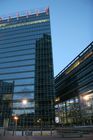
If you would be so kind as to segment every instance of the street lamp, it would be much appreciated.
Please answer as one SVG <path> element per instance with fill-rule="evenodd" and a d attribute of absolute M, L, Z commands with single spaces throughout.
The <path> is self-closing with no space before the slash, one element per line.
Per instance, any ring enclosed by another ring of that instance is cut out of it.
<path fill-rule="evenodd" d="M 55 100 L 55 102 L 59 102 L 60 100 L 60 98 L 58 96 Z"/>
<path fill-rule="evenodd" d="M 17 122 L 18 118 L 17 116 L 14 116 L 14 119 L 16 123 L 16 127 L 17 126 Z"/>
<path fill-rule="evenodd" d="M 15 123 L 15 127 L 17 130 L 17 122 L 19 118 L 16 116 L 14 116 Z"/>

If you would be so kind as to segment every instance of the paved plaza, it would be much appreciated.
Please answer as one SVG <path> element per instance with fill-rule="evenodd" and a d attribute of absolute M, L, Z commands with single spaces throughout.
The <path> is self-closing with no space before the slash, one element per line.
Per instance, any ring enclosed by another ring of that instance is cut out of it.
<path fill-rule="evenodd" d="M 78 138 L 65 138 L 54 136 L 2 136 L 1 135 L 0 140 L 93 140 L 93 132 L 92 134 L 84 135 L 82 136 L 84 137 Z"/>

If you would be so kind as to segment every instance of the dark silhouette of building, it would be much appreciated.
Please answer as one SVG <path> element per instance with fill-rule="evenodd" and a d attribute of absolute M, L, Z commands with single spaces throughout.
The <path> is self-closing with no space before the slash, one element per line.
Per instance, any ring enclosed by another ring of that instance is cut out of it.
<path fill-rule="evenodd" d="M 52 57 L 52 48 L 50 48 L 51 44 L 51 39 L 50 35 L 44 34 L 43 37 L 36 42 L 36 82 L 37 80 L 36 87 L 36 92 L 35 96 L 36 102 L 36 106 L 37 106 L 35 111 L 36 111 L 37 116 L 39 116 L 40 117 L 35 119 L 39 121 L 41 121 L 42 125 L 53 125 L 55 121 L 54 118 L 55 113 L 54 113 L 55 111 L 53 107 L 51 107 L 54 103 L 54 95 L 52 94 L 54 91 L 53 85 L 53 81 L 52 76 L 53 78 L 53 73 L 52 66 L 53 68 Z"/>

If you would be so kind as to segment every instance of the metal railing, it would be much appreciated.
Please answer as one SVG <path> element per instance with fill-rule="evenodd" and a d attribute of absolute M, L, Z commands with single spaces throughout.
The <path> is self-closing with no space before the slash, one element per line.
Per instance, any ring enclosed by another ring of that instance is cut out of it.
<path fill-rule="evenodd" d="M 27 10 L 18 12 L 18 11 L 15 13 L 10 13 L 6 15 L 0 15 L 0 20 L 7 20 L 8 21 L 12 18 L 16 18 L 17 16 L 17 18 L 25 16 L 29 17 L 28 16 L 36 14 L 37 15 L 41 13 L 47 13 L 49 11 L 49 7 L 45 7 L 47 8 L 43 8 L 37 9 L 39 8 L 32 10 L 34 9 L 29 10 L 31 9 Z"/>
<path fill-rule="evenodd" d="M 10 130 L 3 128 L 1 128 L 0 131 L 0 136 L 54 136 L 56 133 L 54 129 L 52 128 L 51 128 L 47 130 L 42 129 L 42 128 L 39 130 L 35 129 L 37 130 L 33 129 L 21 130 L 15 130 L 17 129 Z"/>

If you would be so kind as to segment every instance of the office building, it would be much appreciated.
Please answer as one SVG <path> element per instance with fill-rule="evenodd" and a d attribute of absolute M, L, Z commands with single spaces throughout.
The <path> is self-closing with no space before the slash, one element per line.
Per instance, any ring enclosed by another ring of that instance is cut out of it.
<path fill-rule="evenodd" d="M 12 116 L 11 114 L 10 120 L 8 126 L 13 126 L 17 125 L 16 127 L 29 128 L 33 126 L 42 126 L 53 125 L 54 123 L 54 86 L 53 69 L 52 50 L 51 35 L 50 24 L 50 20 L 49 9 L 47 8 L 46 10 L 34 12 L 31 11 L 21 15 L 18 12 L 16 17 L 14 16 L 9 16 L 9 18 L 0 18 L 0 80 L 2 80 L 9 83 L 14 82 L 13 101 Z M 17 124 L 15 121 L 15 117 L 17 117 Z"/>
<path fill-rule="evenodd" d="M 69 64 L 55 77 L 56 97 L 56 107 L 55 105 L 56 113 L 56 123 L 58 123 L 66 125 L 93 125 L 93 42 L 91 42 L 73 61 Z"/>

